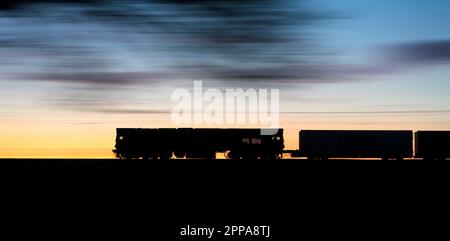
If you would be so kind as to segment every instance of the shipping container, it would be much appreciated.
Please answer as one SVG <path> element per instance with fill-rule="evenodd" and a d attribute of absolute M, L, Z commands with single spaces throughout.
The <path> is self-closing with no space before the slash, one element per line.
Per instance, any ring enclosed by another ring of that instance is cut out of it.
<path fill-rule="evenodd" d="M 450 158 L 450 131 L 417 131 L 415 134 L 415 157 L 427 159 L 441 159 Z"/>
<path fill-rule="evenodd" d="M 322 159 L 331 158 L 377 158 L 388 159 L 392 158 L 399 159 L 408 158 L 412 157 L 413 151 L 412 143 L 413 141 L 413 131 L 406 131 L 352 130 L 301 130 L 299 134 L 299 151 L 304 156 L 313 159 L 318 158 Z"/>

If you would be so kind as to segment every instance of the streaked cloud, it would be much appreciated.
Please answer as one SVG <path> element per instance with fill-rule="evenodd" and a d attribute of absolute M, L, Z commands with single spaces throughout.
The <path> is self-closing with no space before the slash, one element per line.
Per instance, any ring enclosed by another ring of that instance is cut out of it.
<path fill-rule="evenodd" d="M 418 42 L 405 43 L 395 44 L 388 46 L 384 48 L 383 54 L 386 55 L 387 61 L 392 62 L 398 63 L 398 65 L 426 65 L 443 64 L 450 63 L 450 38 L 445 40 L 434 40 Z"/>
<path fill-rule="evenodd" d="M 326 17 L 302 6 L 304 1 L 249 0 L 239 1 L 207 0 L 186 1 L 162 0 L 147 1 L 143 0 L 101 1 L 53 1 L 49 0 L 33 1 L 22 0 L 3 3 L 3 11 L 0 15 L 0 48 L 1 62 L 5 70 L 9 67 L 18 70 L 24 69 L 32 75 L 45 68 L 45 73 L 54 72 L 58 75 L 63 72 L 71 76 L 82 75 L 87 72 L 116 72 L 118 68 L 126 72 L 137 68 L 141 71 L 159 72 L 168 72 L 170 76 L 183 76 L 187 78 L 219 78 L 224 80 L 233 79 L 280 79 L 266 71 L 254 73 L 253 69 L 270 69 L 289 64 L 295 64 L 306 61 L 316 50 L 308 39 L 315 20 Z M 33 59 L 37 61 L 22 61 L 22 67 L 15 66 L 18 59 Z M 111 84 L 119 83 L 113 78 Z M 27 75 L 31 80 L 35 77 Z M 42 75 L 37 74 L 37 80 Z M 100 84 L 106 83 L 101 79 Z"/>
<path fill-rule="evenodd" d="M 67 1 L 45 0 L 37 1 L 21 0 L 17 1 L 2 1 L 0 8 L 0 77 L 8 80 L 47 81 L 57 84 L 71 93 L 70 98 L 64 97 L 53 99 L 66 105 L 69 98 L 71 106 L 104 103 L 110 91 L 117 91 L 126 86 L 154 85 L 196 80 L 210 80 L 243 87 L 275 86 L 279 88 L 289 88 L 293 85 L 310 85 L 356 81 L 364 81 L 368 78 L 405 72 L 413 68 L 426 67 L 450 62 L 450 40 L 397 43 L 381 47 L 372 61 L 363 63 L 341 63 L 333 61 L 333 56 L 319 47 L 327 41 L 314 33 L 318 22 L 334 18 L 332 14 L 309 8 L 300 1 L 252 0 L 243 1 L 205 0 L 180 1 L 174 0 L 145 0 L 87 1 L 77 0 Z"/>
<path fill-rule="evenodd" d="M 450 39 L 445 39 L 443 40 L 436 40 L 416 41 L 399 43 L 395 43 L 374 48 L 376 52 L 372 57 L 372 61 L 358 65 L 355 64 L 351 65 L 336 66 L 333 68 L 329 69 L 331 74 L 342 79 L 355 79 L 367 77 L 375 77 L 379 76 L 404 73 L 413 70 L 430 67 L 450 64 Z"/>

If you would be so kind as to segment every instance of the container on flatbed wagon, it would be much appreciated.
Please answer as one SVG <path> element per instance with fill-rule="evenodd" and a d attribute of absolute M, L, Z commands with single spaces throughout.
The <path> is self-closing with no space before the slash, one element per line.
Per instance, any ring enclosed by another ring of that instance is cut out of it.
<path fill-rule="evenodd" d="M 427 159 L 441 159 L 450 158 L 450 131 L 417 131 L 415 134 L 415 157 Z"/>
<path fill-rule="evenodd" d="M 377 158 L 388 159 L 392 158 L 399 159 L 408 158 L 412 157 L 413 151 L 412 143 L 413 135 L 413 131 L 394 131 L 364 130 L 301 130 L 299 134 L 299 148 L 302 155 L 312 159 L 318 158 L 322 159 L 333 158 Z"/>

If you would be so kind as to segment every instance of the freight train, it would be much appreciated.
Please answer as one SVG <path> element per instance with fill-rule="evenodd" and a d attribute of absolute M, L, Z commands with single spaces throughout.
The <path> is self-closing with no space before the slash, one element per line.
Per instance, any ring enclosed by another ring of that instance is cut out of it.
<path fill-rule="evenodd" d="M 216 158 L 216 153 L 225 153 L 225 157 L 229 159 L 273 159 L 282 158 L 285 154 L 289 154 L 293 157 L 306 157 L 313 160 L 318 159 L 324 160 L 330 158 L 380 158 L 384 160 L 392 159 L 401 160 L 405 158 L 444 159 L 450 157 L 450 131 L 419 131 L 415 132 L 408 130 L 397 131 L 393 130 L 300 130 L 299 135 L 299 150 L 284 150 L 283 129 L 277 129 L 270 135 L 262 135 L 262 129 L 230 129 L 208 128 L 155 128 L 151 129 L 129 128 L 118 128 L 114 153 L 119 159 L 157 159 L 180 158 L 207 158 L 212 159 Z"/>

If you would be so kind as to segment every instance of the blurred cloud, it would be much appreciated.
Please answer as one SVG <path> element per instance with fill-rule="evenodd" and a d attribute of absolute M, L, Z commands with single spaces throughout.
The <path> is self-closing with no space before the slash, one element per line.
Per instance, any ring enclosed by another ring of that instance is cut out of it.
<path fill-rule="evenodd" d="M 50 81 L 62 82 L 71 83 L 77 83 L 82 84 L 104 86 L 118 86 L 126 84 L 136 84 L 145 82 L 151 80 L 154 82 L 162 82 L 165 77 L 163 74 L 144 72 L 114 72 L 68 72 L 67 73 L 61 72 L 56 72 L 44 74 L 36 74 L 27 78 L 40 79 Z"/>
<path fill-rule="evenodd" d="M 172 77 L 176 71 L 186 78 L 219 78 L 223 80 L 240 78 L 244 80 L 257 79 L 273 79 L 274 75 L 264 71 L 257 74 L 244 74 L 254 69 L 275 68 L 304 61 L 317 50 L 307 44 L 310 34 L 308 30 L 314 20 L 325 17 L 304 7 L 302 1 L 255 0 L 233 1 L 213 0 L 209 1 L 197 0 L 186 1 L 162 0 L 147 1 L 143 0 L 111 1 L 54 1 L 50 0 L 32 1 L 22 0 L 2 2 L 3 14 L 0 14 L 0 40 L 3 65 L 13 67 L 16 58 L 29 58 L 37 60 L 22 67 L 28 72 L 39 71 L 45 68 L 45 72 L 79 72 L 107 72 L 117 68 L 137 68 L 141 71 L 169 72 Z M 32 80 L 35 76 L 26 76 Z M 119 83 L 113 79 L 112 84 Z M 235 75 L 235 71 L 243 73 Z M 124 79 L 124 85 L 129 83 Z M 249 67 L 242 70 L 242 66 Z"/>
<path fill-rule="evenodd" d="M 143 85 L 150 86 L 165 82 L 180 83 L 184 80 L 212 80 L 218 82 L 232 81 L 240 86 L 247 86 L 254 83 L 276 84 L 301 79 L 311 72 L 298 73 L 306 68 L 295 68 L 290 66 L 301 66 L 321 51 L 312 40 L 316 20 L 330 18 L 326 14 L 306 7 L 304 1 L 274 0 L 250 0 L 236 1 L 214 0 L 189 0 L 185 1 L 167 0 L 120 0 L 110 1 L 102 0 L 92 1 L 21 0 L 17 1 L 1 1 L 0 7 L 0 79 L 51 81 L 71 92 L 70 105 L 86 106 L 89 101 L 94 105 L 101 102 L 109 92 L 131 85 Z M 60 103 L 67 105 L 67 97 L 61 97 Z"/>
<path fill-rule="evenodd" d="M 385 47 L 383 53 L 386 57 L 388 61 L 397 63 L 401 65 L 428 65 L 446 63 L 450 63 L 450 40 L 435 40 L 433 41 L 429 41 L 406 43 L 396 44 L 389 46 Z"/>
<path fill-rule="evenodd" d="M 236 1 L 214 0 L 118 0 L 112 1 L 100 0 L 92 1 L 74 0 L 68 1 L 46 0 L 34 1 L 26 0 L 0 2 L 0 78 L 12 80 L 49 81 L 56 83 L 71 92 L 70 103 L 81 107 L 102 102 L 111 90 L 117 90 L 130 85 L 144 85 L 149 86 L 172 82 L 176 85 L 184 80 L 211 80 L 243 87 L 269 85 L 281 88 L 297 84 L 305 85 L 362 80 L 369 77 L 406 71 L 413 67 L 422 67 L 450 62 L 450 40 L 403 43 L 381 47 L 379 58 L 372 62 L 357 64 L 342 64 L 334 62 L 320 45 L 327 40 L 316 35 L 319 21 L 335 18 L 332 14 L 307 7 L 304 0 L 295 1 L 283 0 L 250 0 Z"/>
<path fill-rule="evenodd" d="M 372 57 L 372 61 L 358 65 L 354 64 L 350 65 L 335 66 L 331 68 L 324 68 L 326 73 L 342 79 L 363 79 L 369 77 L 374 77 L 392 74 L 397 74 L 428 67 L 450 64 L 450 40 L 429 40 L 425 41 L 416 41 L 412 42 L 396 43 L 375 48 L 376 52 Z"/>

